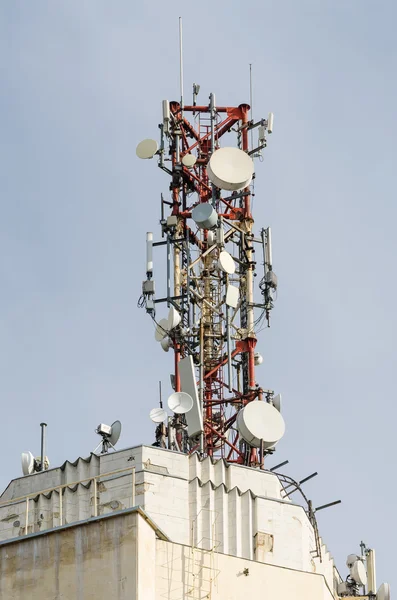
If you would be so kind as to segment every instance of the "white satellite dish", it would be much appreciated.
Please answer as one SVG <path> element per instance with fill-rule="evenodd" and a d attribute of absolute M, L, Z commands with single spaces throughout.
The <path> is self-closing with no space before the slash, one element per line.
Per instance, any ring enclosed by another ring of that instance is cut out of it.
<path fill-rule="evenodd" d="M 354 562 L 350 569 L 350 574 L 352 578 L 357 584 L 361 586 L 365 586 L 367 582 L 367 575 L 366 570 L 364 564 L 361 560 L 356 560 L 358 561 Z"/>
<path fill-rule="evenodd" d="M 161 340 L 160 344 L 162 348 L 165 352 L 168 352 L 172 345 L 172 340 L 167 336 Z"/>
<path fill-rule="evenodd" d="M 257 351 L 254 355 L 254 361 L 256 366 L 258 366 L 262 364 L 263 362 L 263 356 L 258 352 Z"/>
<path fill-rule="evenodd" d="M 176 310 L 174 306 L 171 306 L 169 310 L 168 318 L 167 323 L 167 331 L 171 331 L 173 329 L 178 326 L 181 321 L 181 317 L 180 313 Z"/>
<path fill-rule="evenodd" d="M 185 154 L 182 159 L 182 163 L 185 167 L 190 168 L 191 168 L 195 165 L 197 160 L 196 156 L 195 156 L 191 154 Z"/>
<path fill-rule="evenodd" d="M 32 474 L 35 470 L 35 461 L 34 457 L 32 453 L 28 451 L 29 452 L 23 452 L 21 456 L 22 470 L 24 476 L 26 476 Z"/>
<path fill-rule="evenodd" d="M 196 223 L 199 228 L 204 229 L 212 229 L 217 223 L 218 219 L 218 215 L 212 205 L 208 203 L 201 203 L 196 206 L 192 211 L 192 218 Z"/>
<path fill-rule="evenodd" d="M 149 416 L 153 423 L 160 423 L 165 421 L 167 417 L 167 414 L 165 410 L 161 408 L 155 408 L 150 411 Z"/>
<path fill-rule="evenodd" d="M 120 421 L 116 420 L 111 426 L 111 432 L 110 436 L 108 440 L 112 446 L 116 445 L 119 439 L 121 434 L 121 430 L 122 426 Z"/>
<path fill-rule="evenodd" d="M 219 188 L 230 191 L 238 191 L 247 187 L 251 182 L 254 171 L 254 163 L 248 154 L 242 150 L 232 147 L 227 147 L 216 150 L 211 157 L 207 167 L 208 176 L 211 182 Z"/>
<path fill-rule="evenodd" d="M 264 445 L 264 449 L 272 448 L 283 436 L 285 431 L 285 423 L 283 418 L 274 406 L 264 401 L 250 401 L 238 414 L 236 423 L 239 431 L 244 440 L 253 447 L 259 448 L 262 439 Z"/>
<path fill-rule="evenodd" d="M 277 395 L 273 397 L 272 402 L 273 400 L 273 406 L 281 413 L 282 402 L 282 398 L 281 394 L 277 394 Z"/>
<path fill-rule="evenodd" d="M 387 583 L 383 583 L 379 588 L 377 593 L 376 596 L 376 600 L 390 600 L 390 585 Z"/>
<path fill-rule="evenodd" d="M 224 272 L 228 274 L 232 274 L 235 273 L 235 263 L 231 255 L 226 251 L 222 251 L 219 256 L 218 263 L 218 268 Z"/>
<path fill-rule="evenodd" d="M 356 555 L 358 554 L 349 554 L 347 557 L 346 562 L 346 566 L 350 569 L 353 565 L 353 564 L 359 560 L 359 557 Z"/>
<path fill-rule="evenodd" d="M 162 339 L 167 335 L 168 331 L 168 319 L 161 319 L 157 325 L 156 328 L 155 333 L 155 337 L 156 341 L 161 342 Z"/>
<path fill-rule="evenodd" d="M 158 149 L 158 145 L 156 141 L 152 139 L 145 139 L 138 144 L 136 151 L 137 156 L 141 159 L 152 159 L 156 153 Z"/>
<path fill-rule="evenodd" d="M 188 412 L 192 409 L 193 405 L 193 401 L 192 397 L 188 394 L 184 392 L 173 392 L 168 399 L 168 406 L 170 410 L 177 414 L 184 414 Z"/>

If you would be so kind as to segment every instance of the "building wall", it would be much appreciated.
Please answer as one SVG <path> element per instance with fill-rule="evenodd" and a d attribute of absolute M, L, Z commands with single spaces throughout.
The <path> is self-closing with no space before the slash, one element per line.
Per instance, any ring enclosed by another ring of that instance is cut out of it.
<path fill-rule="evenodd" d="M 32 536 L 0 546 L 0 600 L 110 600 L 137 600 L 146 597 L 137 595 L 137 587 L 142 590 L 142 582 L 138 577 L 137 548 L 139 537 L 144 554 L 139 558 L 145 561 L 147 556 L 153 561 L 155 550 L 155 533 L 137 513 L 130 513 L 59 529 L 46 533 Z M 144 564 L 139 564 L 146 581 L 145 585 L 150 586 Z M 147 600 L 154 600 L 154 586 L 151 594 L 148 586 Z"/>
<path fill-rule="evenodd" d="M 285 568 L 276 567 L 226 555 L 196 550 L 168 542 L 156 540 L 156 600 L 240 600 L 244 598 L 259 598 L 266 600 L 334 600 L 334 597 L 327 585 L 323 575 L 307 573 Z"/>
<path fill-rule="evenodd" d="M 29 493 L 36 494 L 29 502 L 28 533 L 36 533 L 67 524 L 76 523 L 92 518 L 94 514 L 95 487 L 92 481 L 75 484 L 81 478 L 97 476 L 96 501 L 99 516 L 110 515 L 140 505 L 172 542 L 188 546 L 192 545 L 206 551 L 215 549 L 218 553 L 304 572 L 322 574 L 326 577 L 329 587 L 333 588 L 335 572 L 333 559 L 324 547 L 322 564 L 316 557 L 316 543 L 313 528 L 303 508 L 282 497 L 282 485 L 275 474 L 208 458 L 200 460 L 197 455 L 188 455 L 153 447 L 141 446 L 65 464 L 60 468 L 14 480 L 0 498 L 0 541 L 24 535 L 26 522 L 26 501 L 17 497 Z M 62 491 L 62 521 L 59 488 L 49 493 L 35 493 L 57 485 L 70 484 Z"/>
<path fill-rule="evenodd" d="M 284 568 L 173 543 L 157 538 L 153 527 L 139 511 L 128 511 L 30 536 L 0 545 L 0 600 L 226 600 L 238 600 L 249 595 L 267 600 L 331 600 L 333 597 L 322 575 Z"/>

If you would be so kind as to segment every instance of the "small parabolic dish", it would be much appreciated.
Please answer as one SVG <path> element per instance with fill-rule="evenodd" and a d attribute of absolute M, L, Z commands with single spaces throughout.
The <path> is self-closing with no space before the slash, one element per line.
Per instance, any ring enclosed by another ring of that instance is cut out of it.
<path fill-rule="evenodd" d="M 187 393 L 183 392 L 173 392 L 168 399 L 168 406 L 170 410 L 177 414 L 183 414 L 188 412 L 192 409 L 193 405 L 193 400 L 191 396 Z"/>
<path fill-rule="evenodd" d="M 153 423 L 160 423 L 165 421 L 167 417 L 167 414 L 165 410 L 161 408 L 155 408 L 150 411 L 149 416 Z"/>
<path fill-rule="evenodd" d="M 21 456 L 22 469 L 23 475 L 27 476 L 28 475 L 32 474 L 34 470 L 34 457 L 32 453 L 28 451 L 29 452 L 23 452 Z"/>
<path fill-rule="evenodd" d="M 112 445 L 113 446 L 115 446 L 120 438 L 122 426 L 121 422 L 117 419 L 111 426 L 111 434 L 108 440 Z"/>
<path fill-rule="evenodd" d="M 178 326 L 181 321 L 181 316 L 179 312 L 174 308 L 176 307 L 171 306 L 169 310 L 167 325 L 168 331 L 170 331 L 173 329 Z"/>
<path fill-rule="evenodd" d="M 161 342 L 162 339 L 167 335 L 168 329 L 168 319 L 161 319 L 157 325 L 156 328 L 155 333 L 155 337 L 156 341 Z"/>
<path fill-rule="evenodd" d="M 167 353 L 172 345 L 172 340 L 167 336 L 161 340 L 160 344 L 162 348 Z"/>
<path fill-rule="evenodd" d="M 351 576 L 357 584 L 362 585 L 366 585 L 367 581 L 367 575 L 365 567 L 362 561 L 360 560 L 356 560 L 358 561 L 354 562 L 350 569 L 350 574 Z"/>
<path fill-rule="evenodd" d="M 376 600 L 390 600 L 390 585 L 387 583 L 383 583 L 379 588 L 376 596 Z"/>
<path fill-rule="evenodd" d="M 138 144 L 136 151 L 137 156 L 141 159 L 152 159 L 156 153 L 158 149 L 158 145 L 156 141 L 152 139 L 145 139 Z"/>
<path fill-rule="evenodd" d="M 213 153 L 207 167 L 208 176 L 211 182 L 219 188 L 230 191 L 238 191 L 247 187 L 251 182 L 254 171 L 254 163 L 247 153 L 237 148 L 230 147 L 226 147 L 217 150 Z"/>
<path fill-rule="evenodd" d="M 235 263 L 231 255 L 226 251 L 222 251 L 219 256 L 218 263 L 218 265 L 219 269 L 228 274 L 232 274 L 235 273 Z"/>
<path fill-rule="evenodd" d="M 264 449 L 272 448 L 283 436 L 285 431 L 285 423 L 283 418 L 279 412 L 270 404 L 264 401 L 253 401 L 248 404 L 238 413 L 237 420 L 237 427 L 241 435 L 247 443 L 254 447 L 259 448 L 261 440 L 263 440 Z"/>
<path fill-rule="evenodd" d="M 212 205 L 208 203 L 201 203 L 195 207 L 192 211 L 192 217 L 195 222 L 199 228 L 204 229 L 210 229 L 214 227 L 217 223 L 218 219 L 218 215 Z"/>
<path fill-rule="evenodd" d="M 182 163 L 185 167 L 190 168 L 191 168 L 195 165 L 197 160 L 196 156 L 195 156 L 191 154 L 185 154 L 182 159 Z"/>
<path fill-rule="evenodd" d="M 254 355 L 254 361 L 256 366 L 258 366 L 262 364 L 263 362 L 263 356 L 258 352 L 257 351 Z"/>

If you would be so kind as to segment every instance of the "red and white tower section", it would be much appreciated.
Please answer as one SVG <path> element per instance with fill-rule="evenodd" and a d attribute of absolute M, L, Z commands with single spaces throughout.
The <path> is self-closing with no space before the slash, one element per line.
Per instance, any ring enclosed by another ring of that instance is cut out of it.
<path fill-rule="evenodd" d="M 174 392 L 168 399 L 169 417 L 161 405 L 150 414 L 156 424 L 156 444 L 189 453 L 195 451 L 204 456 L 221 457 L 229 461 L 252 466 L 263 466 L 266 454 L 272 453 L 285 430 L 280 397 L 257 381 L 256 368 L 264 360 L 256 350 L 257 332 L 269 325 L 274 296 L 277 289 L 277 278 L 273 270 L 271 228 L 255 229 L 252 206 L 255 159 L 260 158 L 273 127 L 273 114 L 254 123 L 250 116 L 250 107 L 246 103 L 235 107 L 217 105 L 212 93 L 206 106 L 196 105 L 198 86 L 193 85 L 193 105 L 185 106 L 178 102 L 163 101 L 163 119 L 160 125 L 160 144 L 152 140 L 144 140 L 137 146 L 137 156 L 143 159 L 158 158 L 158 165 L 170 178 L 169 191 L 161 196 L 161 238 L 154 242 L 152 233 L 147 234 L 147 274 L 139 304 L 147 310 L 155 325 L 155 337 L 163 350 L 175 354 L 171 382 Z M 166 270 L 159 254 L 161 249 L 166 255 Z"/>

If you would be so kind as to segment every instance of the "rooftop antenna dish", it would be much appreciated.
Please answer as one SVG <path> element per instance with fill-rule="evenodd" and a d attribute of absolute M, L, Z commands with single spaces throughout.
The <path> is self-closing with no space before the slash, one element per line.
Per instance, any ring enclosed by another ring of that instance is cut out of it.
<path fill-rule="evenodd" d="M 115 450 L 114 446 L 117 444 L 121 434 L 121 430 L 122 426 L 120 421 L 117 420 L 110 426 L 103 423 L 100 423 L 95 431 L 102 437 L 102 441 L 98 445 L 93 452 L 95 454 L 99 447 L 102 445 L 101 454 L 107 453 L 111 447 Z"/>
<path fill-rule="evenodd" d="M 156 141 L 152 139 L 145 139 L 138 144 L 136 151 L 137 156 L 141 159 L 152 159 L 158 150 L 158 145 Z"/>
<path fill-rule="evenodd" d="M 216 187 L 229 191 L 239 191 L 249 186 L 254 172 L 254 163 L 248 154 L 242 150 L 232 147 L 225 147 L 217 150 L 213 153 L 208 164 L 207 170 L 209 179 Z"/>
<path fill-rule="evenodd" d="M 21 456 L 22 470 L 24 476 L 30 475 L 31 474 L 35 472 L 36 461 L 35 460 L 33 454 L 29 451 L 25 452 L 23 452 Z"/>
<path fill-rule="evenodd" d="M 161 340 L 160 344 L 162 348 L 167 353 L 172 346 L 172 339 L 167 336 L 166 336 Z"/>
<path fill-rule="evenodd" d="M 205 202 L 197 205 L 192 211 L 192 217 L 195 222 L 199 228 L 208 230 L 213 228 L 217 223 L 218 219 L 218 215 L 214 208 L 213 208 L 211 204 Z"/>
<path fill-rule="evenodd" d="M 364 563 L 360 560 L 356 560 L 350 568 L 350 575 L 353 580 L 360 586 L 365 586 L 367 582 L 367 575 Z"/>
<path fill-rule="evenodd" d="M 218 264 L 218 268 L 224 272 L 228 274 L 234 274 L 235 272 L 235 263 L 231 255 L 226 251 L 222 251 L 219 255 Z"/>
<path fill-rule="evenodd" d="M 261 446 L 261 441 L 263 441 L 263 446 L 265 450 L 271 448 L 283 437 L 285 430 L 285 423 L 283 418 L 274 406 L 264 401 L 252 401 L 245 406 L 238 414 L 236 424 L 241 435 L 250 446 L 258 448 Z"/>
<path fill-rule="evenodd" d="M 376 596 L 376 600 L 390 600 L 390 585 L 387 583 L 383 583 L 379 588 Z"/>
<path fill-rule="evenodd" d="M 170 410 L 177 414 L 184 414 L 188 412 L 192 409 L 193 405 L 193 399 L 188 393 L 182 392 L 175 392 L 169 396 L 168 401 L 168 406 Z"/>
<path fill-rule="evenodd" d="M 167 414 L 165 410 L 161 408 L 155 408 L 150 411 L 149 416 L 152 421 L 153 422 L 157 424 L 163 422 L 167 419 Z"/>
<path fill-rule="evenodd" d="M 180 313 L 176 310 L 174 306 L 170 306 L 167 322 L 167 331 L 170 331 L 179 325 L 181 321 L 181 317 Z"/>
<path fill-rule="evenodd" d="M 197 159 L 196 156 L 193 155 L 189 153 L 187 154 L 185 154 L 182 159 L 182 163 L 185 167 L 189 168 L 193 168 L 196 163 Z"/>
<path fill-rule="evenodd" d="M 161 319 L 157 325 L 156 328 L 155 333 L 155 337 L 156 341 L 161 342 L 166 336 L 168 332 L 168 319 Z"/>

